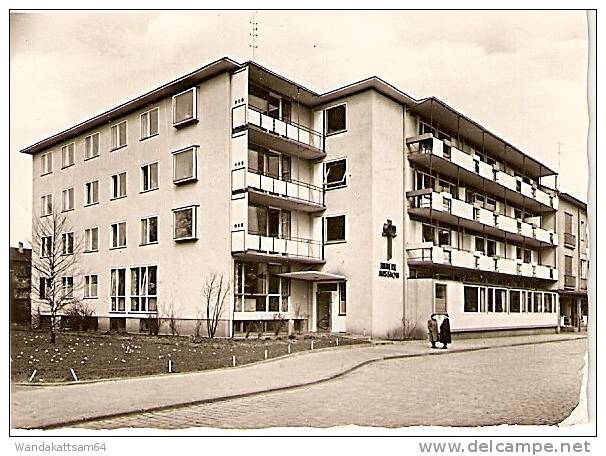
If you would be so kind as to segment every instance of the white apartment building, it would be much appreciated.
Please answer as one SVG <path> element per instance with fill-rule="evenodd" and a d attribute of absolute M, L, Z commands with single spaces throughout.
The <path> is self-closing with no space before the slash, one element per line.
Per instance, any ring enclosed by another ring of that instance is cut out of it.
<path fill-rule="evenodd" d="M 518 332 L 555 331 L 559 323 L 557 288 L 557 193 L 542 183 L 555 172 L 436 98 L 417 100 L 375 77 L 320 95 L 253 62 L 241 64 L 224 58 L 22 150 L 34 157 L 33 222 L 53 211 L 67 211 L 74 235 L 85 240 L 86 250 L 80 261 L 83 273 L 65 282 L 85 284 L 81 297 L 95 312 L 99 330 L 146 331 L 149 315 L 175 313 L 182 333 L 191 332 L 201 316 L 202 288 L 209 275 L 222 274 L 230 282 L 229 304 L 221 315 L 220 336 L 271 330 L 287 321 L 284 330 L 346 332 L 379 338 L 425 336 L 427 317 L 432 313 L 449 313 L 453 332 L 469 334 L 479 331 Z M 33 310 L 41 297 L 33 296 Z"/>

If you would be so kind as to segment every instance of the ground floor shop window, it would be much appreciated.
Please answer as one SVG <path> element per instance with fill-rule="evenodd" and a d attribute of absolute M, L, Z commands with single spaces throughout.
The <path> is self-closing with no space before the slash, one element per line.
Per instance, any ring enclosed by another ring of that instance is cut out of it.
<path fill-rule="evenodd" d="M 235 312 L 264 312 L 285 313 L 289 312 L 290 279 L 278 275 L 289 271 L 289 267 L 283 265 L 260 263 L 236 262 L 234 274 L 235 282 Z"/>
<path fill-rule="evenodd" d="M 447 313 L 447 285 L 442 283 L 435 283 L 434 300 L 434 312 L 437 313 L 443 314 Z"/>
<path fill-rule="evenodd" d="M 555 313 L 557 309 L 556 293 L 513 289 L 509 289 L 471 285 L 465 285 L 463 291 L 463 311 L 467 313 L 514 313 Z"/>

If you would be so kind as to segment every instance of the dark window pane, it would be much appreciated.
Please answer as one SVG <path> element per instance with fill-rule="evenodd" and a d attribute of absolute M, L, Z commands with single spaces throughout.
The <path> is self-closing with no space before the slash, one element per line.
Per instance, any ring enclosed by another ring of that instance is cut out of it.
<path fill-rule="evenodd" d="M 478 312 L 479 308 L 478 303 L 478 288 L 474 287 L 464 286 L 464 312 Z"/>
<path fill-rule="evenodd" d="M 346 161 L 345 159 L 327 163 L 326 164 L 326 178 L 326 188 L 332 188 L 346 184 Z"/>
<path fill-rule="evenodd" d="M 330 134 L 345 130 L 346 128 L 346 105 L 340 105 L 326 110 L 326 134 Z"/>
<path fill-rule="evenodd" d="M 345 241 L 345 216 L 326 217 L 326 242 L 337 241 Z"/>

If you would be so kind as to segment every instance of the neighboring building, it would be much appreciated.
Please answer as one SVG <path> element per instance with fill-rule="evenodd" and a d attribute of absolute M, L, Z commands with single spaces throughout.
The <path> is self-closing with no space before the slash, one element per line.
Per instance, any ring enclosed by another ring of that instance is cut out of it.
<path fill-rule="evenodd" d="M 85 299 L 95 310 L 100 330 L 119 327 L 134 332 L 145 329 L 148 315 L 173 309 L 184 332 L 193 330 L 200 311 L 202 285 L 213 272 L 229 277 L 233 290 L 218 332 L 222 335 L 272 329 L 287 319 L 294 330 L 347 332 L 377 337 L 425 336 L 427 317 L 433 312 L 449 312 L 454 332 L 501 331 L 555 331 L 558 325 L 557 295 L 556 226 L 557 194 L 541 185 L 541 178 L 556 173 L 435 98 L 416 100 L 375 77 L 320 95 L 251 62 L 243 64 L 224 58 L 122 105 L 22 150 L 34 156 L 34 219 L 53 209 L 70 211 L 76 234 L 84 238 L 87 251 L 83 256 L 86 268 Z"/>
<path fill-rule="evenodd" d="M 23 243 L 19 243 L 19 248 L 9 247 L 9 272 L 10 276 L 9 283 L 10 321 L 14 323 L 29 325 L 31 320 L 31 302 L 30 298 L 31 288 L 31 249 L 23 247 Z"/>
<path fill-rule="evenodd" d="M 587 204 L 566 193 L 559 193 L 560 205 L 558 212 L 558 228 L 562 234 L 558 253 L 559 263 L 559 269 L 558 294 L 559 292 L 561 326 L 563 330 L 570 329 L 578 331 L 587 329 L 588 315 L 587 275 L 589 268 L 589 241 L 587 219 Z"/>

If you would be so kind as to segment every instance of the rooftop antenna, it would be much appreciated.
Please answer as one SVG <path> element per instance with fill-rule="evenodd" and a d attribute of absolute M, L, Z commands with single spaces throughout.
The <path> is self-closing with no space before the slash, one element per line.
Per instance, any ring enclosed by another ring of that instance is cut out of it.
<path fill-rule="evenodd" d="M 251 33 L 249 34 L 251 38 L 251 43 L 249 46 L 252 50 L 252 59 L 254 62 L 255 58 L 255 51 L 258 47 L 257 43 L 258 31 L 258 23 L 256 19 L 256 15 L 257 13 L 256 11 L 252 13 L 252 20 L 250 21 L 251 27 Z"/>

